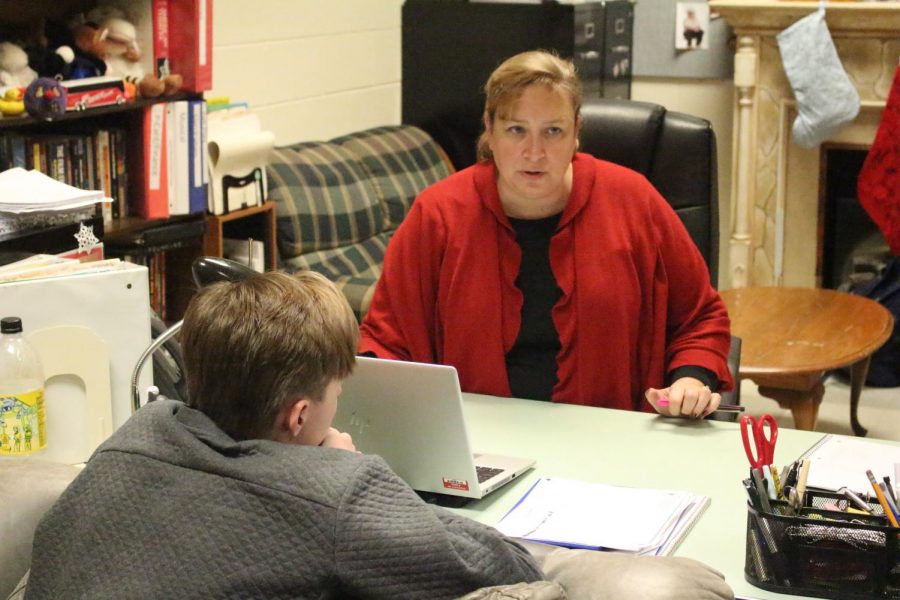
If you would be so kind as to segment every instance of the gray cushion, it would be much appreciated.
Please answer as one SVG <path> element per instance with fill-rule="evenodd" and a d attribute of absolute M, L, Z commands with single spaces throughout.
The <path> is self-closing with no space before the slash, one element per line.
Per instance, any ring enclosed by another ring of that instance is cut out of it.
<path fill-rule="evenodd" d="M 30 566 L 33 534 L 38 522 L 80 470 L 76 467 L 32 459 L 19 458 L 0 461 L 0 519 L 0 599 L 6 597 Z"/>

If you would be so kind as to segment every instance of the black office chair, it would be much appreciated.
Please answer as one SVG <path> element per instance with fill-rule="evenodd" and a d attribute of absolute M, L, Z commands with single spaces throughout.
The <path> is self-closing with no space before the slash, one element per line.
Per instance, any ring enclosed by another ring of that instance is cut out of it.
<path fill-rule="evenodd" d="M 712 284 L 716 288 L 718 277 L 719 229 L 716 148 L 715 134 L 709 120 L 673 111 L 654 103 L 617 99 L 600 98 L 585 101 L 581 110 L 582 124 L 580 136 L 580 150 L 602 159 L 628 167 L 644 175 L 674 208 L 707 264 Z M 738 376 L 741 340 L 733 335 L 728 360 L 729 369 L 735 381 L 735 390 L 723 394 L 723 402 L 739 404 L 739 387 Z"/>

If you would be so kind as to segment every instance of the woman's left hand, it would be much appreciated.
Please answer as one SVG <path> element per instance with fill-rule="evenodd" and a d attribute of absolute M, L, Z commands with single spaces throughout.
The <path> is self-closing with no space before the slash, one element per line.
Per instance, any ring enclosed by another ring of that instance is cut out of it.
<path fill-rule="evenodd" d="M 702 382 L 692 377 L 684 377 L 675 381 L 668 388 L 660 389 L 650 388 L 645 393 L 645 397 L 658 413 L 667 416 L 681 416 L 698 419 L 706 416 L 718 409 L 721 399 L 720 394 L 713 392 Z"/>

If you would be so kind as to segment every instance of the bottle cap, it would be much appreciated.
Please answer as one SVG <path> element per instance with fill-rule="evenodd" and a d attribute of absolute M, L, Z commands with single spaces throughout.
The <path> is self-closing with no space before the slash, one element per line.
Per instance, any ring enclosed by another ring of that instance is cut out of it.
<path fill-rule="evenodd" d="M 0 333 L 6 334 L 7 333 L 18 333 L 23 332 L 21 318 L 17 317 L 5 317 L 0 320 Z"/>

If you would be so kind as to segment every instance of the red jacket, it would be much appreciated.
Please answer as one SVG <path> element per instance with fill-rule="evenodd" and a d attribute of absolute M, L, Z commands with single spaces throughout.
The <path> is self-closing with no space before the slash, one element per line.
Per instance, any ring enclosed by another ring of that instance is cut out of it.
<path fill-rule="evenodd" d="M 558 402 L 628 409 L 653 410 L 642 395 L 648 387 L 664 388 L 665 374 L 682 365 L 697 365 L 713 371 L 727 390 L 733 385 L 726 363 L 730 340 L 730 323 L 724 303 L 710 284 L 706 264 L 674 211 L 644 177 L 631 170 L 579 153 L 573 162 L 573 189 L 550 246 L 550 264 L 563 296 L 551 312 L 563 346 L 557 358 L 559 379 L 551 398 Z M 388 245 L 383 271 L 361 329 L 360 350 L 380 357 L 455 365 L 463 391 L 510 396 L 504 356 L 514 343 L 519 330 L 522 295 L 514 283 L 522 256 L 514 232 L 500 204 L 493 164 L 484 161 L 424 190 Z"/>

